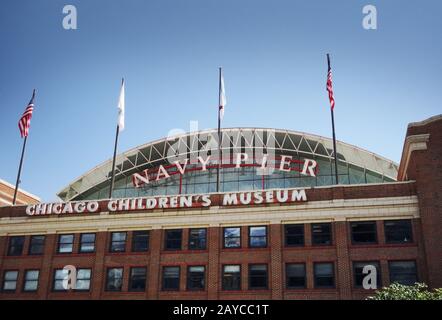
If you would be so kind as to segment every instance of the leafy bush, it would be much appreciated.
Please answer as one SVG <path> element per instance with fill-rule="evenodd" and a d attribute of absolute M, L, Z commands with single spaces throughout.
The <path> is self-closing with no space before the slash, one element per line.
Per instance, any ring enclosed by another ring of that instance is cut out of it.
<path fill-rule="evenodd" d="M 385 287 L 375 292 L 375 295 L 367 298 L 367 300 L 442 300 L 442 288 L 436 289 L 433 291 L 429 291 L 427 285 L 423 283 L 416 283 L 411 286 L 404 285 L 397 283 L 392 283 L 389 287 Z"/>

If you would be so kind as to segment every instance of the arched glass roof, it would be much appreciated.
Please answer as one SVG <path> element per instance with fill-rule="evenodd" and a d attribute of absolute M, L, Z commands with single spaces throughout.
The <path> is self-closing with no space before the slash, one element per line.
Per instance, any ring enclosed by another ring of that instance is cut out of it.
<path fill-rule="evenodd" d="M 264 177 L 256 173 L 256 168 L 228 166 L 221 168 L 221 191 L 231 191 L 296 187 L 322 186 L 335 184 L 332 140 L 321 136 L 288 130 L 257 128 L 225 128 L 221 130 L 222 138 L 222 151 L 223 165 L 229 154 L 241 152 L 249 153 L 258 159 L 257 153 L 274 155 L 274 160 L 268 160 L 277 164 L 281 155 L 287 155 L 300 162 L 306 159 L 314 159 L 318 164 L 319 172 L 316 177 L 303 177 L 298 171 L 288 172 L 276 172 Z M 198 170 L 198 166 L 190 161 L 188 168 L 195 168 L 183 174 L 173 175 L 169 178 L 153 182 L 140 188 L 134 188 L 132 175 L 147 170 L 154 170 L 161 165 L 167 168 L 176 160 L 181 162 L 185 159 L 195 159 L 199 156 L 213 155 L 217 148 L 218 134 L 216 129 L 207 130 L 187 133 L 157 140 L 134 148 L 118 155 L 117 159 L 114 197 L 134 197 L 138 196 L 183 194 L 210 192 L 216 191 L 216 170 L 210 169 L 206 171 Z M 352 145 L 337 141 L 339 182 L 343 184 L 353 184 L 376 183 L 396 181 L 398 165 L 390 160 Z M 112 161 L 109 159 L 86 173 L 72 182 L 57 194 L 63 201 L 108 198 Z"/>

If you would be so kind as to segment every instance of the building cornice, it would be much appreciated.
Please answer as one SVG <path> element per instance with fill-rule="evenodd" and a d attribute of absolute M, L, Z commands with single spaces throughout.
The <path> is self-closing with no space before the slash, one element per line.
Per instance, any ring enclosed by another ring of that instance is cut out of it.
<path fill-rule="evenodd" d="M 417 135 L 408 136 L 405 140 L 401 161 L 398 172 L 398 180 L 401 181 L 408 180 L 406 175 L 412 151 L 418 151 L 427 150 L 427 144 L 430 138 L 430 134 L 419 134 Z"/>

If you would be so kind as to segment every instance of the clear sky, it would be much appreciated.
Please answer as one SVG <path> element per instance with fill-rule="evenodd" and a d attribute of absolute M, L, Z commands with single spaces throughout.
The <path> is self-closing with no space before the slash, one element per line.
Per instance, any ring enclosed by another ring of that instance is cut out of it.
<path fill-rule="evenodd" d="M 15 183 L 22 144 L 17 124 L 35 86 L 37 93 L 20 186 L 47 201 L 57 200 L 56 193 L 76 178 L 112 156 L 117 114 L 117 104 L 121 76 L 126 78 L 126 128 L 120 136 L 119 152 L 167 135 L 174 127 L 189 131 L 189 121 L 197 120 L 201 129 L 217 127 L 218 67 L 223 65 L 227 100 L 223 127 L 264 127 L 297 130 L 331 137 L 331 129 L 328 96 L 325 90 L 326 74 L 326 53 L 331 52 L 336 103 L 335 114 L 337 139 L 358 146 L 399 162 L 407 124 L 441 113 L 442 88 L 442 2 L 438 0 L 405 1 L 401 0 L 285 0 L 65 0 L 2 0 L 0 11 L 0 133 L 1 139 L 0 178 Z M 377 6 L 378 30 L 364 30 L 362 9 L 367 3 Z M 63 6 L 74 4 L 78 12 L 77 30 L 63 30 Z"/>

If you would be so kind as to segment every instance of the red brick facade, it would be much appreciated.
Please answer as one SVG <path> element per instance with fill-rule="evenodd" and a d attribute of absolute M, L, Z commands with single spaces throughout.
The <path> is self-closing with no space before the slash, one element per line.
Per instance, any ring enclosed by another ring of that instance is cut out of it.
<path fill-rule="evenodd" d="M 224 210 L 251 216 L 249 220 L 236 224 L 231 221 L 205 223 L 197 217 L 211 214 L 208 208 L 201 208 L 196 217 L 189 214 L 189 222 L 183 225 L 170 224 L 164 228 L 151 225 L 118 229 L 117 225 L 109 229 L 99 226 L 90 227 L 96 235 L 95 253 L 79 253 L 80 232 L 63 225 L 70 219 L 78 219 L 81 215 L 28 217 L 26 221 L 22 222 L 26 216 L 24 207 L 6 207 L 0 209 L 0 228 L 2 223 L 12 225 L 14 220 L 30 228 L 33 223 L 40 223 L 48 219 L 60 224 L 55 231 L 40 233 L 31 228 L 29 232 L 23 232 L 25 239 L 23 254 L 19 256 L 8 256 L 9 236 L 20 235 L 20 231 L 0 235 L 0 285 L 4 283 L 4 271 L 16 269 L 19 273 L 15 292 L 0 292 L 0 299 L 248 299 L 362 299 L 373 292 L 355 287 L 353 262 L 375 261 L 380 264 L 381 286 L 389 285 L 391 276 L 390 263 L 396 261 L 415 261 L 417 281 L 428 283 L 431 288 L 442 287 L 442 116 L 424 122 L 410 125 L 399 171 L 399 182 L 373 185 L 336 186 L 306 189 L 308 201 L 305 213 L 296 207 L 300 204 L 272 204 L 253 206 L 261 210 L 257 213 L 247 211 L 245 206 Z M 53 292 L 54 270 L 73 264 L 78 268 L 90 268 L 92 272 L 90 290 L 86 292 Z M 399 244 L 386 243 L 384 220 L 411 220 L 413 237 L 411 242 Z M 356 221 L 376 221 L 377 243 L 362 245 L 353 244 L 350 224 Z M 289 262 L 305 264 L 306 276 L 306 286 L 302 289 L 288 289 L 286 285 L 286 266 Z M 319 288 L 315 286 L 314 265 L 323 262 L 333 262 L 334 288 Z M 241 290 L 225 291 L 222 287 L 222 269 L 224 265 L 241 265 Z M 312 245 L 312 224 L 319 222 L 332 223 L 332 245 Z M 249 289 L 249 266 L 256 264 L 267 264 L 267 289 Z M 200 291 L 187 291 L 187 270 L 188 266 L 205 266 L 205 289 Z M 179 291 L 162 291 L 162 270 L 163 266 L 180 266 Z M 146 289 L 142 292 L 128 291 L 130 268 L 143 266 L 147 268 Z M 284 224 L 304 224 L 304 245 L 295 247 L 286 246 Z M 106 270 L 110 267 L 124 267 L 122 290 L 118 292 L 106 292 Z M 249 248 L 248 226 L 267 225 L 267 246 L 263 248 Z M 207 228 L 207 245 L 205 250 L 190 250 L 188 246 L 189 240 L 189 228 Z M 222 229 L 226 226 L 241 226 L 241 248 L 224 248 L 224 234 Z M 149 251 L 140 253 L 131 252 L 133 230 L 149 230 Z M 166 229 L 183 229 L 181 250 L 172 251 L 164 250 L 165 235 Z M 121 253 L 109 253 L 111 232 L 127 230 L 126 251 Z M 25 270 L 40 269 L 39 285 L 36 292 L 22 292 Z M 73 252 L 68 254 L 57 254 L 57 243 L 59 234 L 75 233 Z M 46 236 L 43 255 L 28 255 L 30 236 L 42 233 Z M 330 208 L 318 209 L 315 205 L 329 203 Z M 278 213 L 278 218 L 265 214 L 267 210 Z M 111 219 L 98 213 L 89 216 L 105 219 Z M 168 209 L 161 209 L 157 213 L 169 216 Z M 321 210 L 330 210 L 331 214 L 321 214 Z M 296 213 L 284 215 L 284 211 Z M 307 214 L 301 218 L 295 215 Z M 122 217 L 125 213 L 114 215 Z"/>

